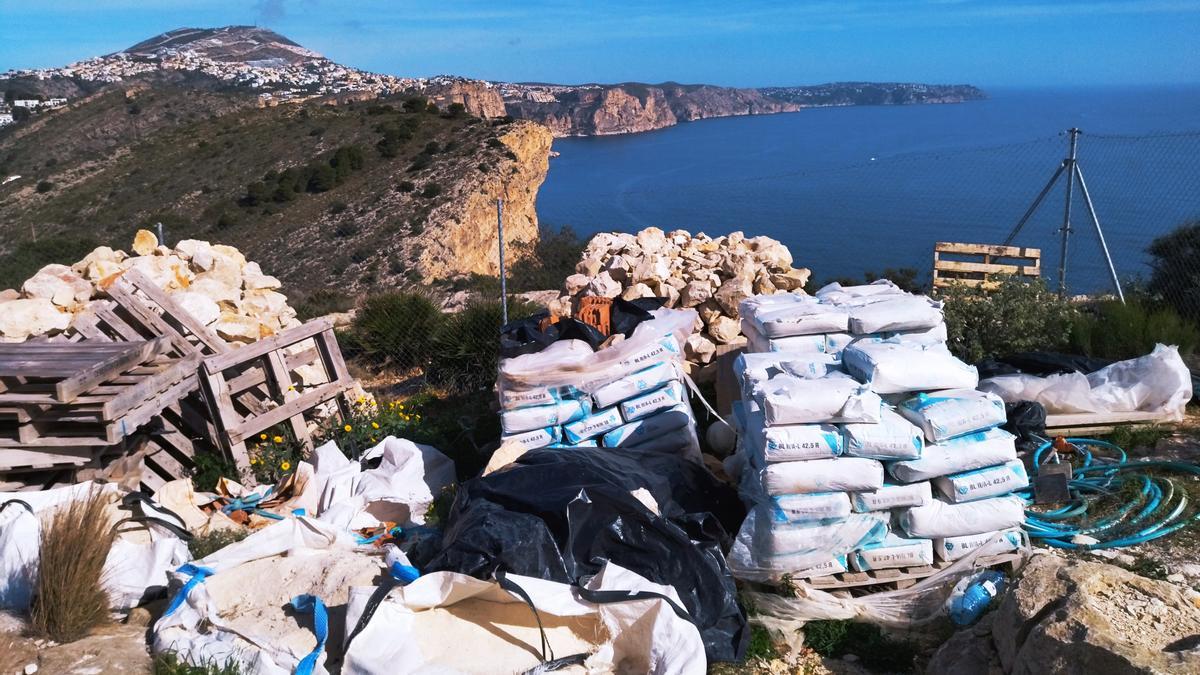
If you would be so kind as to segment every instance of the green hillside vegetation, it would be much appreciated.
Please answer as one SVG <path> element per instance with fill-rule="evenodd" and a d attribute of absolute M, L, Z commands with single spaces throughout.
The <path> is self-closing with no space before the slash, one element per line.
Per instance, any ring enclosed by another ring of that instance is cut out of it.
<path fill-rule="evenodd" d="M 418 96 L 332 106 L 319 102 L 264 108 L 252 107 L 245 94 L 202 92 L 163 88 L 128 96 L 123 90 L 101 94 L 86 104 L 49 117 L 38 128 L 0 136 L 0 174 L 17 174 L 23 177 L 0 188 L 0 266 L 28 270 L 31 253 L 52 250 L 58 240 L 87 240 L 126 248 L 135 230 L 162 222 L 169 242 L 198 237 L 233 244 L 295 286 L 347 282 L 366 287 L 412 275 L 398 255 L 387 254 L 408 236 L 423 233 L 429 212 L 451 197 L 447 187 L 473 175 L 485 175 L 513 157 L 497 137 L 497 126 L 454 110 L 442 112 Z M 43 180 L 54 185 L 44 193 L 30 188 Z M 311 265 L 321 265 L 321 274 L 313 275 Z"/>

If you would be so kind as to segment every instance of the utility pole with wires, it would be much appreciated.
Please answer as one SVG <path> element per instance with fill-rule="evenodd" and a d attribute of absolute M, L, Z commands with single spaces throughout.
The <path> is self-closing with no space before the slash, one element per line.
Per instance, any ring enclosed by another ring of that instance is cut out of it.
<path fill-rule="evenodd" d="M 1077 159 L 1078 138 L 1082 131 L 1076 127 L 1066 131 L 1069 136 L 1069 148 L 1067 157 L 1063 159 L 1059 166 L 1004 242 L 1005 247 L 1010 245 L 1056 184 L 1060 177 L 1066 175 L 1066 191 L 1062 226 L 1059 230 L 1061 237 L 1060 258 L 1058 272 L 1059 294 L 1066 295 L 1067 258 L 1070 235 L 1073 231 L 1071 224 L 1072 201 L 1075 182 L 1077 181 L 1104 255 L 1115 291 L 1122 304 L 1126 301 L 1097 214 Z"/>

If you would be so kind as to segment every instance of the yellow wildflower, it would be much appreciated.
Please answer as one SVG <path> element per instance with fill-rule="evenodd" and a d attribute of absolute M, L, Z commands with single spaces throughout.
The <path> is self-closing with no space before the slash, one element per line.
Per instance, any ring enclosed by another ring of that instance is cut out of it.
<path fill-rule="evenodd" d="M 399 410 L 404 410 L 404 405 L 402 404 L 401 403 L 398 407 Z"/>
<path fill-rule="evenodd" d="M 290 462 L 286 460 L 285 460 L 281 462 L 280 467 L 281 470 L 286 471 L 290 470 L 291 466 Z"/>
<path fill-rule="evenodd" d="M 370 438 L 370 442 L 374 443 L 377 442 L 376 438 L 372 437 Z"/>
<path fill-rule="evenodd" d="M 252 465 L 257 464 L 259 460 L 256 458 L 251 458 L 248 462 Z"/>
<path fill-rule="evenodd" d="M 372 423 L 371 421 L 371 425 L 373 429 L 379 429 L 380 427 L 378 423 L 373 421 Z"/>
<path fill-rule="evenodd" d="M 262 434 L 260 434 L 260 440 L 266 441 L 265 440 L 267 439 L 267 435 L 264 433 Z"/>
<path fill-rule="evenodd" d="M 284 439 L 280 436 L 276 435 L 272 439 L 274 443 L 278 444 L 282 443 Z"/>
<path fill-rule="evenodd" d="M 353 427 L 349 424 L 344 425 L 344 431 L 349 432 L 353 431 Z"/>

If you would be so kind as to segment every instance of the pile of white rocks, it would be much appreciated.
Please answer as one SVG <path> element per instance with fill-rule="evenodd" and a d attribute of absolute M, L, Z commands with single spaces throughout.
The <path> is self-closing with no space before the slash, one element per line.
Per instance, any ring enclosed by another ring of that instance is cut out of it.
<path fill-rule="evenodd" d="M 248 343 L 300 324 L 285 295 L 279 292 L 280 280 L 263 273 L 257 263 L 248 261 L 235 247 L 195 240 L 182 240 L 173 248 L 162 246 L 151 232 L 142 230 L 137 233 L 132 246 L 133 255 L 104 246 L 98 247 L 74 265 L 52 264 L 44 266 L 19 289 L 0 290 L 0 341 L 19 342 L 31 337 L 69 331 L 72 317 L 103 296 L 104 281 L 131 269 L 139 270 L 166 292 L 185 310 L 230 343 Z"/>
<path fill-rule="evenodd" d="M 750 296 L 802 290 L 810 277 L 810 269 L 792 267 L 792 255 L 785 245 L 764 235 L 747 239 L 741 231 L 714 238 L 702 233 L 693 235 L 683 230 L 664 231 L 653 226 L 636 234 L 618 233 L 599 233 L 589 241 L 573 274 L 565 280 L 564 293 L 550 308 L 560 314 L 571 314 L 579 298 L 588 296 L 619 297 L 629 300 L 646 297 L 662 297 L 669 308 L 696 308 L 700 318 L 696 330 L 686 343 L 685 355 L 692 363 L 708 363 L 714 358 L 719 345 L 736 345 L 745 341 L 740 329 L 738 307 L 742 300 Z"/>

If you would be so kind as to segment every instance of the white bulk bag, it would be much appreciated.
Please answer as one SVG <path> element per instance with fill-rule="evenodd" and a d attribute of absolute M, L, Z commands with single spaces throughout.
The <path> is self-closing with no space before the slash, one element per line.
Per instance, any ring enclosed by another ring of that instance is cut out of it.
<path fill-rule="evenodd" d="M 948 475 L 932 479 L 934 483 L 943 497 L 948 501 L 956 503 L 976 500 L 1005 494 L 1028 487 L 1029 481 L 1024 465 L 1020 460 L 1011 460 L 1002 464 Z"/>
<path fill-rule="evenodd" d="M 924 505 L 933 499 L 932 488 L 928 481 L 906 484 L 896 484 L 886 483 L 881 487 L 875 490 L 854 492 L 851 497 L 854 512 L 884 511 L 895 508 Z"/>
<path fill-rule="evenodd" d="M 775 376 L 761 384 L 756 399 L 763 411 L 767 424 L 773 426 L 777 425 L 831 422 L 860 422 L 879 423 L 882 402 L 877 394 L 845 373 L 831 372 L 823 377 L 813 378 L 802 378 L 787 374 Z"/>
<path fill-rule="evenodd" d="M 933 543 L 930 539 L 906 538 L 890 533 L 883 541 L 863 545 L 848 557 L 852 569 L 862 572 L 873 570 L 932 565 L 934 561 Z"/>
<path fill-rule="evenodd" d="M 940 476 L 1002 464 L 1016 459 L 1015 435 L 1001 429 L 991 429 L 986 431 L 959 437 L 938 443 L 926 445 L 920 459 L 889 462 L 888 471 L 896 480 L 906 483 L 927 480 Z"/>
<path fill-rule="evenodd" d="M 845 440 L 844 455 L 849 456 L 882 459 L 914 459 L 920 457 L 924 444 L 924 438 L 921 430 L 890 408 L 881 409 L 879 424 L 850 423 L 842 426 Z"/>
<path fill-rule="evenodd" d="M 893 340 L 854 342 L 842 352 L 842 361 L 846 369 L 861 380 L 868 383 L 873 391 L 883 394 L 962 388 L 974 389 L 978 383 L 978 373 L 976 369 L 953 356 L 945 346 L 940 344 L 917 344 Z"/>
<path fill-rule="evenodd" d="M 952 504 L 936 499 L 923 506 L 911 507 L 900 512 L 899 521 L 905 532 L 912 537 L 941 538 L 975 534 L 1021 526 L 1025 520 L 1024 500 L 1013 496 L 1002 496 L 958 504 Z"/>
<path fill-rule="evenodd" d="M 921 428 L 927 440 L 937 442 L 973 433 L 1003 424 L 1007 421 L 1004 401 L 994 394 L 970 389 L 959 389 L 917 395 L 900 403 L 897 408 L 899 413 Z"/>
<path fill-rule="evenodd" d="M 866 458 L 843 458 L 777 463 L 772 464 L 759 471 L 764 490 L 771 495 L 838 491 L 847 492 L 875 490 L 883 485 L 883 466 L 877 461 Z"/>

